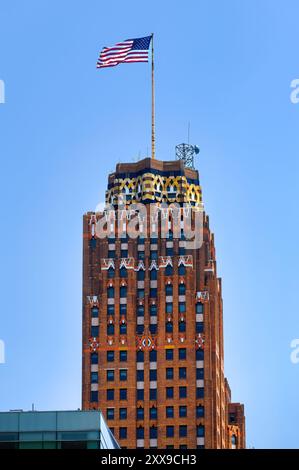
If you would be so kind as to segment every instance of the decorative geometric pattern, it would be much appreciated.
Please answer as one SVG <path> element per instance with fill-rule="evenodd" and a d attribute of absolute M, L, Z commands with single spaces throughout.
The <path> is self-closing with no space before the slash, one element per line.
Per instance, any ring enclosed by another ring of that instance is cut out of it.
<path fill-rule="evenodd" d="M 99 349 L 99 343 L 97 338 L 96 337 L 92 337 L 90 338 L 89 339 L 89 344 L 90 352 L 97 352 Z"/>
<path fill-rule="evenodd" d="M 204 344 L 205 342 L 204 335 L 199 333 L 196 337 L 195 341 L 195 345 L 196 349 L 204 349 Z"/>
<path fill-rule="evenodd" d="M 87 296 L 87 300 L 91 307 L 98 306 L 99 304 L 98 300 L 98 296 Z"/>
<path fill-rule="evenodd" d="M 111 258 L 102 258 L 101 261 L 101 270 L 107 270 L 110 268 L 116 269 L 115 268 L 114 260 Z"/>
<path fill-rule="evenodd" d="M 151 335 L 150 333 L 146 333 L 141 336 L 137 335 L 136 338 L 136 349 L 139 350 L 152 350 L 156 348 L 155 340 Z"/>
<path fill-rule="evenodd" d="M 204 303 L 209 301 L 209 292 L 207 291 L 198 291 L 196 294 L 196 300 L 200 302 Z"/>
<path fill-rule="evenodd" d="M 165 268 L 167 266 L 169 266 L 167 265 L 173 266 L 172 261 L 172 257 L 170 256 L 160 256 L 159 259 L 159 267 Z"/>
<path fill-rule="evenodd" d="M 179 257 L 178 266 L 183 265 L 186 267 L 193 267 L 193 259 L 192 255 L 183 255 Z"/>
<path fill-rule="evenodd" d="M 123 266 L 124 267 L 127 269 L 134 269 L 134 258 L 130 257 L 128 258 L 121 258 L 120 261 L 120 270 Z"/>

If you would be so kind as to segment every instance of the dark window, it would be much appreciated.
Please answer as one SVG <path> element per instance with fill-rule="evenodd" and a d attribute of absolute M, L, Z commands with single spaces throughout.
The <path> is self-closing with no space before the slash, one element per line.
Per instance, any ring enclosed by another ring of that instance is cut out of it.
<path fill-rule="evenodd" d="M 150 288 L 150 298 L 157 298 L 157 288 Z"/>
<path fill-rule="evenodd" d="M 186 367 L 180 367 L 179 370 L 179 379 L 186 379 L 187 377 L 187 371 Z"/>
<path fill-rule="evenodd" d="M 201 418 L 204 417 L 204 406 L 200 405 L 199 404 L 196 408 L 196 416 L 197 418 Z"/>
<path fill-rule="evenodd" d="M 186 311 L 186 303 L 184 302 L 179 302 L 179 313 L 185 313 Z"/>
<path fill-rule="evenodd" d="M 111 401 L 114 400 L 114 389 L 107 389 L 106 394 L 107 401 Z"/>
<path fill-rule="evenodd" d="M 120 315 L 126 315 L 127 313 L 127 304 L 120 304 Z"/>
<path fill-rule="evenodd" d="M 121 258 L 127 258 L 128 256 L 128 250 L 121 250 Z"/>
<path fill-rule="evenodd" d="M 174 437 L 174 426 L 167 426 L 166 429 L 166 437 L 171 438 L 169 437 Z"/>
<path fill-rule="evenodd" d="M 235 423 L 236 421 L 236 417 L 234 413 L 230 413 L 229 416 L 229 422 L 231 423 Z"/>
<path fill-rule="evenodd" d="M 127 286 L 121 286 L 120 289 L 120 297 L 123 298 L 127 297 Z"/>
<path fill-rule="evenodd" d="M 174 368 L 166 368 L 166 379 L 173 379 L 174 374 L 173 369 Z"/>
<path fill-rule="evenodd" d="M 186 437 L 187 435 L 187 426 L 185 425 L 180 425 L 179 428 L 179 437 Z"/>
<path fill-rule="evenodd" d="M 166 250 L 166 256 L 173 256 L 174 254 L 174 252 L 173 247 L 167 247 Z"/>
<path fill-rule="evenodd" d="M 186 269 L 184 265 L 182 264 L 181 264 L 178 269 L 178 274 L 183 276 L 184 275 L 186 274 Z"/>
<path fill-rule="evenodd" d="M 144 330 L 144 325 L 142 324 L 137 324 L 136 327 L 136 332 L 138 335 L 142 335 Z"/>
<path fill-rule="evenodd" d="M 91 383 L 98 383 L 98 372 L 91 372 Z"/>
<path fill-rule="evenodd" d="M 144 381 L 144 370 L 137 370 L 136 373 L 136 380 L 139 381 Z"/>
<path fill-rule="evenodd" d="M 119 372 L 119 380 L 122 381 L 126 381 L 127 379 L 127 370 L 125 369 L 120 369 Z"/>
<path fill-rule="evenodd" d="M 99 312 L 98 308 L 97 307 L 93 307 L 91 311 L 91 316 L 94 318 L 98 318 Z"/>
<path fill-rule="evenodd" d="M 186 358 L 186 348 L 179 348 L 179 360 L 185 360 Z"/>
<path fill-rule="evenodd" d="M 186 291 L 186 287 L 185 284 L 179 284 L 179 295 L 185 295 Z"/>
<path fill-rule="evenodd" d="M 148 329 L 150 329 L 150 333 L 152 334 L 156 334 L 157 332 L 157 324 L 150 324 L 150 328 Z"/>
<path fill-rule="evenodd" d="M 107 408 L 107 420 L 114 420 L 114 408 Z"/>
<path fill-rule="evenodd" d="M 203 322 L 196 322 L 196 332 L 198 333 L 202 333 L 204 328 L 203 326 Z"/>
<path fill-rule="evenodd" d="M 150 410 L 150 419 L 157 419 L 157 408 L 155 407 L 151 407 Z"/>
<path fill-rule="evenodd" d="M 115 305 L 107 305 L 107 315 L 111 315 L 113 316 L 114 314 L 114 309 L 115 311 L 114 306 Z"/>
<path fill-rule="evenodd" d="M 150 400 L 157 400 L 157 389 L 155 388 L 150 388 Z"/>
<path fill-rule="evenodd" d="M 172 284 L 166 284 L 165 289 L 165 295 L 168 296 L 172 296 L 173 294 L 173 288 Z"/>
<path fill-rule="evenodd" d="M 143 251 L 138 251 L 138 256 L 139 260 L 144 260 L 145 258 L 145 252 Z"/>
<path fill-rule="evenodd" d="M 126 362 L 127 360 L 127 351 L 125 350 L 121 350 L 119 353 L 119 358 L 120 362 Z"/>
<path fill-rule="evenodd" d="M 144 307 L 143 305 L 139 305 L 137 308 L 137 316 L 140 317 L 144 316 Z"/>
<path fill-rule="evenodd" d="M 151 251 L 150 254 L 150 259 L 153 260 L 157 260 L 158 258 L 158 252 L 156 251 Z"/>
<path fill-rule="evenodd" d="M 136 361 L 139 362 L 144 362 L 144 351 L 137 351 L 136 356 Z"/>
<path fill-rule="evenodd" d="M 115 327 L 114 329 L 114 324 L 110 323 L 107 326 L 107 335 L 114 335 Z"/>
<path fill-rule="evenodd" d="M 91 365 L 92 364 L 98 364 L 98 353 L 91 353 L 90 358 Z"/>
<path fill-rule="evenodd" d="M 114 278 L 115 274 L 115 272 L 114 268 L 110 267 L 109 266 L 108 273 L 108 278 Z"/>
<path fill-rule="evenodd" d="M 127 389 L 123 388 L 119 390 L 119 399 L 122 400 L 127 400 Z"/>
<path fill-rule="evenodd" d="M 179 255 L 185 255 L 186 250 L 185 247 L 181 247 L 183 246 L 179 247 Z"/>
<path fill-rule="evenodd" d="M 180 386 L 179 389 L 179 398 L 187 398 L 187 387 L 183 386 Z"/>
<path fill-rule="evenodd" d="M 120 427 L 119 430 L 119 439 L 126 439 L 127 437 L 127 428 L 125 427 Z"/>
<path fill-rule="evenodd" d="M 96 391 L 91 391 L 90 397 L 90 401 L 93 402 L 98 402 L 98 392 Z"/>
<path fill-rule="evenodd" d="M 203 304 L 201 303 L 196 303 L 196 313 L 198 314 L 203 313 Z"/>
<path fill-rule="evenodd" d="M 150 315 L 153 316 L 157 316 L 157 305 L 153 304 L 151 304 L 150 307 Z"/>
<path fill-rule="evenodd" d="M 179 324 L 179 332 L 185 332 L 186 330 L 186 322 L 184 321 L 180 321 Z"/>
<path fill-rule="evenodd" d="M 168 276 L 169 276 L 173 275 L 173 268 L 172 266 L 168 264 L 165 269 L 165 275 Z"/>
<path fill-rule="evenodd" d="M 174 388 L 172 387 L 166 387 L 166 397 L 167 399 L 171 399 L 174 398 Z"/>
<path fill-rule="evenodd" d="M 204 398 L 204 388 L 202 387 L 198 387 L 196 390 L 196 397 L 197 399 Z"/>
<path fill-rule="evenodd" d="M 150 439 L 157 439 L 158 435 L 158 431 L 157 427 L 153 426 L 151 427 L 150 428 Z"/>
<path fill-rule="evenodd" d="M 144 289 L 138 289 L 137 292 L 137 296 L 140 300 L 140 298 L 144 298 Z"/>
<path fill-rule="evenodd" d="M 196 371 L 196 378 L 197 380 L 205 378 L 204 377 L 204 369 L 202 368 L 197 368 Z"/>
<path fill-rule="evenodd" d="M 139 439 L 144 439 L 144 428 L 142 427 L 138 427 L 136 430 L 136 438 Z"/>
<path fill-rule="evenodd" d="M 144 409 L 142 407 L 138 407 L 137 410 L 137 415 L 136 413 L 137 419 L 138 420 L 143 420 L 144 418 Z"/>
<path fill-rule="evenodd" d="M 150 272 L 150 280 L 157 280 L 157 271 L 156 269 L 152 269 Z"/>
<path fill-rule="evenodd" d="M 99 326 L 91 326 L 91 336 L 94 337 L 98 337 L 99 333 Z"/>
<path fill-rule="evenodd" d="M 165 352 L 165 359 L 168 360 L 173 360 L 174 353 L 173 349 L 166 349 Z"/>
<path fill-rule="evenodd" d="M 144 389 L 137 389 L 137 400 L 142 401 L 144 400 Z"/>
<path fill-rule="evenodd" d="M 155 369 L 151 369 L 150 372 L 150 381 L 156 381 L 157 379 L 157 370 Z"/>
<path fill-rule="evenodd" d="M 167 333 L 172 333 L 173 331 L 173 323 L 171 322 L 166 322 L 165 329 Z"/>
<path fill-rule="evenodd" d="M 127 269 L 124 267 L 123 266 L 120 270 L 120 277 L 122 278 L 126 278 L 127 276 Z"/>
<path fill-rule="evenodd" d="M 157 360 L 157 351 L 155 350 L 151 350 L 149 354 L 150 363 L 151 362 L 156 362 Z"/>
<path fill-rule="evenodd" d="M 183 418 L 186 417 L 187 417 L 187 407 L 183 405 L 184 406 L 180 406 L 179 409 L 179 417 Z"/>
<path fill-rule="evenodd" d="M 172 406 L 167 406 L 166 409 L 166 418 L 174 418 L 174 407 Z"/>
<path fill-rule="evenodd" d="M 96 247 L 97 240 L 95 238 L 91 238 L 90 241 L 90 246 L 93 251 Z"/>
<path fill-rule="evenodd" d="M 127 418 L 127 408 L 120 408 L 119 411 L 119 419 L 122 420 L 128 419 Z"/>
<path fill-rule="evenodd" d="M 121 323 L 120 326 L 120 333 L 121 335 L 126 334 L 127 334 L 127 325 L 125 323 Z"/>
<path fill-rule="evenodd" d="M 142 269 L 140 269 L 137 273 L 137 280 L 144 280 L 145 278 L 145 271 Z"/>
<path fill-rule="evenodd" d="M 109 250 L 108 253 L 108 258 L 110 258 L 114 259 L 115 257 L 115 250 Z"/>
<path fill-rule="evenodd" d="M 107 370 L 106 373 L 107 381 L 114 381 L 114 370 Z"/>
<path fill-rule="evenodd" d="M 107 292 L 108 299 L 109 298 L 114 298 L 114 288 L 115 287 L 112 286 L 108 287 Z"/>
<path fill-rule="evenodd" d="M 196 352 L 196 360 L 204 360 L 204 350 L 202 349 L 197 349 Z"/>
<path fill-rule="evenodd" d="M 205 433 L 205 429 L 203 425 L 199 425 L 198 427 L 197 425 L 197 437 L 204 437 Z"/>
<path fill-rule="evenodd" d="M 173 311 L 173 303 L 167 302 L 166 304 L 166 308 L 165 306 L 166 313 L 172 313 Z"/>

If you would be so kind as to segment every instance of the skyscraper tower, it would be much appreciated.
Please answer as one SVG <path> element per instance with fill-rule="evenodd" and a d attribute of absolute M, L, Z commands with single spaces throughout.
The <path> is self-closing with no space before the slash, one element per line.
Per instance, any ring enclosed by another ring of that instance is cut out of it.
<path fill-rule="evenodd" d="M 231 403 L 230 390 L 224 375 L 223 326 L 221 279 L 217 277 L 214 237 L 209 228 L 209 217 L 203 212 L 202 195 L 198 171 L 183 160 L 163 161 L 146 158 L 138 162 L 118 164 L 115 172 L 109 175 L 105 210 L 101 213 L 89 212 L 84 215 L 83 236 L 83 409 L 101 409 L 120 446 L 130 448 L 245 448 L 245 421 L 243 404 Z"/>

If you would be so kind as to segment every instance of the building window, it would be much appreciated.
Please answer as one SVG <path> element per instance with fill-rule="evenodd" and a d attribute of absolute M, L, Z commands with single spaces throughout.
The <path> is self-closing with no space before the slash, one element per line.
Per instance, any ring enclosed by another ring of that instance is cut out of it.
<path fill-rule="evenodd" d="M 203 418 L 204 416 L 204 406 L 200 405 L 199 404 L 196 408 L 196 417 L 199 418 Z"/>
<path fill-rule="evenodd" d="M 201 303 L 196 303 L 196 313 L 198 314 L 202 314 L 203 312 L 203 304 Z"/>
<path fill-rule="evenodd" d="M 180 399 L 187 398 L 187 387 L 184 386 L 180 386 L 179 389 L 179 397 Z"/>
<path fill-rule="evenodd" d="M 127 258 L 128 256 L 128 250 L 121 250 L 121 258 Z"/>
<path fill-rule="evenodd" d="M 156 381 L 157 379 L 157 370 L 155 369 L 151 369 L 150 372 L 150 381 Z"/>
<path fill-rule="evenodd" d="M 125 369 L 120 369 L 119 372 L 119 380 L 122 381 L 126 381 L 127 379 L 127 370 Z"/>
<path fill-rule="evenodd" d="M 127 439 L 127 428 L 125 427 L 120 427 L 119 430 L 119 439 Z"/>
<path fill-rule="evenodd" d="M 97 241 L 96 238 L 91 238 L 90 241 L 90 247 L 93 251 L 96 247 L 96 245 Z"/>
<path fill-rule="evenodd" d="M 127 286 L 121 286 L 120 289 L 120 297 L 123 298 L 127 297 Z"/>
<path fill-rule="evenodd" d="M 173 360 L 174 353 L 173 349 L 166 349 L 165 352 L 165 359 L 168 360 Z"/>
<path fill-rule="evenodd" d="M 137 420 L 143 420 L 144 418 L 144 409 L 142 407 L 138 407 L 137 410 L 136 417 L 137 415 Z"/>
<path fill-rule="evenodd" d="M 91 391 L 90 397 L 90 401 L 93 402 L 98 402 L 98 391 Z"/>
<path fill-rule="evenodd" d="M 125 323 L 121 323 L 120 326 L 120 334 L 123 335 L 127 334 L 127 325 Z"/>
<path fill-rule="evenodd" d="M 110 369 L 111 370 L 107 370 L 106 373 L 107 381 L 114 381 L 114 370 Z"/>
<path fill-rule="evenodd" d="M 173 311 L 173 303 L 171 302 L 167 302 L 165 307 L 166 313 L 172 313 Z"/>
<path fill-rule="evenodd" d="M 157 298 L 157 288 L 150 288 L 150 298 Z"/>
<path fill-rule="evenodd" d="M 90 358 L 91 365 L 92 364 L 98 364 L 98 353 L 91 353 Z"/>
<path fill-rule="evenodd" d="M 113 286 L 109 286 L 107 290 L 107 297 L 110 298 L 114 298 L 114 288 Z"/>
<path fill-rule="evenodd" d="M 139 401 L 143 401 L 144 399 L 144 389 L 137 389 L 137 400 Z"/>
<path fill-rule="evenodd" d="M 91 314 L 92 318 L 98 318 L 99 312 L 98 308 L 97 307 L 93 307 L 91 311 Z"/>
<path fill-rule="evenodd" d="M 120 408 L 119 411 L 119 419 L 122 420 L 128 419 L 127 418 L 127 408 Z"/>
<path fill-rule="evenodd" d="M 106 394 L 107 401 L 113 401 L 114 399 L 114 389 L 107 389 Z"/>
<path fill-rule="evenodd" d="M 237 439 L 236 435 L 233 434 L 231 437 L 231 440 L 232 448 L 236 448 L 237 446 Z"/>
<path fill-rule="evenodd" d="M 203 322 L 196 322 L 196 332 L 198 333 L 202 333 L 204 329 L 203 324 Z"/>
<path fill-rule="evenodd" d="M 157 351 L 155 350 L 151 350 L 149 354 L 149 358 L 150 362 L 156 362 L 157 360 Z"/>
<path fill-rule="evenodd" d="M 109 323 L 107 326 L 107 335 L 109 336 L 114 335 L 115 329 L 114 325 L 113 323 Z"/>
<path fill-rule="evenodd" d="M 127 389 L 125 388 L 121 388 L 119 391 L 119 399 L 122 400 L 127 400 Z"/>
<path fill-rule="evenodd" d="M 127 276 L 127 269 L 124 267 L 123 266 L 120 270 L 120 278 L 126 278 Z"/>
<path fill-rule="evenodd" d="M 205 435 L 205 429 L 204 425 L 199 424 L 201 425 L 197 426 L 197 437 L 204 437 Z"/>
<path fill-rule="evenodd" d="M 151 428 L 150 426 L 150 439 L 157 439 L 158 435 L 158 430 L 156 426 L 152 426 Z"/>
<path fill-rule="evenodd" d="M 150 325 L 149 329 L 151 334 L 153 334 L 153 335 L 157 333 L 157 324 L 150 324 Z"/>
<path fill-rule="evenodd" d="M 179 313 L 185 313 L 186 311 L 186 303 L 184 302 L 179 302 Z"/>
<path fill-rule="evenodd" d="M 150 259 L 153 260 L 157 260 L 158 258 L 158 252 L 156 251 L 151 251 L 150 254 Z"/>
<path fill-rule="evenodd" d="M 173 331 L 173 323 L 171 322 L 166 322 L 165 329 L 167 333 L 172 333 Z"/>
<path fill-rule="evenodd" d="M 178 269 L 178 273 L 180 276 L 184 276 L 186 273 L 186 267 L 182 264 L 181 264 Z"/>
<path fill-rule="evenodd" d="M 157 400 L 157 389 L 155 388 L 150 388 L 150 400 Z"/>
<path fill-rule="evenodd" d="M 157 280 L 157 271 L 156 269 L 152 269 L 150 272 L 150 280 Z"/>
<path fill-rule="evenodd" d="M 196 390 L 196 398 L 199 399 L 204 398 L 204 388 L 202 387 L 197 387 Z"/>
<path fill-rule="evenodd" d="M 168 276 L 172 276 L 173 274 L 173 268 L 172 266 L 168 264 L 165 269 L 165 275 Z"/>
<path fill-rule="evenodd" d="M 179 417 L 182 418 L 187 417 L 187 408 L 184 404 L 183 406 L 180 406 L 179 409 Z"/>
<path fill-rule="evenodd" d="M 108 278 L 110 279 L 115 277 L 115 271 L 113 267 L 109 267 L 108 272 Z"/>
<path fill-rule="evenodd" d="M 236 418 L 235 413 L 230 413 L 229 416 L 229 421 L 230 423 L 234 423 L 236 422 Z"/>
<path fill-rule="evenodd" d="M 121 350 L 119 353 L 119 358 L 120 362 L 127 362 L 127 350 Z"/>
<path fill-rule="evenodd" d="M 138 259 L 140 260 L 144 260 L 145 258 L 145 252 L 143 251 L 138 251 Z"/>
<path fill-rule="evenodd" d="M 91 383 L 98 383 L 98 372 L 91 372 Z"/>
<path fill-rule="evenodd" d="M 197 349 L 196 352 L 196 360 L 204 360 L 204 350 L 202 349 Z"/>
<path fill-rule="evenodd" d="M 174 426 L 167 426 L 166 429 L 166 437 L 169 438 L 175 437 L 174 436 Z"/>
<path fill-rule="evenodd" d="M 173 247 L 167 247 L 166 250 L 166 256 L 173 256 L 174 254 L 174 252 Z"/>
<path fill-rule="evenodd" d="M 144 298 L 144 289 L 138 289 L 137 292 L 137 296 L 139 299 Z"/>
<path fill-rule="evenodd" d="M 187 426 L 185 425 L 180 425 L 179 428 L 179 437 L 187 437 Z"/>
<path fill-rule="evenodd" d="M 172 380 L 174 376 L 174 373 L 173 368 L 166 368 L 166 379 L 168 380 Z"/>
<path fill-rule="evenodd" d="M 136 356 L 136 362 L 144 362 L 144 351 L 137 351 Z"/>
<path fill-rule="evenodd" d="M 107 420 L 114 420 L 114 408 L 107 408 Z"/>
<path fill-rule="evenodd" d="M 114 305 L 107 305 L 107 315 L 110 316 L 114 316 L 114 311 L 115 311 L 114 309 Z"/>
<path fill-rule="evenodd" d="M 142 305 L 138 305 L 137 310 L 137 317 L 143 317 L 144 315 L 144 306 Z"/>
<path fill-rule="evenodd" d="M 157 408 L 155 407 L 151 407 L 150 410 L 150 419 L 152 420 L 156 420 L 157 418 Z"/>
<path fill-rule="evenodd" d="M 136 438 L 139 439 L 144 439 L 144 428 L 142 427 L 138 427 L 136 430 Z"/>
<path fill-rule="evenodd" d="M 115 258 L 115 250 L 109 250 L 108 253 L 108 258 L 113 259 Z"/>
<path fill-rule="evenodd" d="M 180 321 L 179 324 L 179 332 L 186 332 L 186 322 L 184 321 Z"/>
<path fill-rule="evenodd" d="M 169 399 L 173 399 L 174 397 L 174 388 L 172 387 L 166 387 L 166 398 Z"/>
<path fill-rule="evenodd" d="M 187 371 L 186 367 L 180 367 L 179 370 L 179 379 L 186 379 L 187 377 Z"/>
<path fill-rule="evenodd" d="M 181 283 L 180 285 L 179 283 L 179 295 L 185 295 L 186 293 L 186 288 L 185 284 Z"/>
<path fill-rule="evenodd" d="M 144 370 L 137 370 L 136 373 L 136 378 L 137 382 L 140 381 L 142 381 L 143 383 L 144 379 Z"/>
<path fill-rule="evenodd" d="M 99 326 L 91 326 L 91 336 L 94 337 L 98 337 L 99 335 Z"/>
<path fill-rule="evenodd" d="M 120 304 L 120 315 L 126 315 L 127 313 L 127 304 Z"/>
<path fill-rule="evenodd" d="M 145 278 L 145 271 L 142 269 L 140 269 L 137 273 L 137 280 L 144 280 Z"/>
<path fill-rule="evenodd" d="M 142 335 L 144 330 L 144 325 L 142 324 L 137 324 L 136 327 L 136 332 L 138 335 Z"/>
<path fill-rule="evenodd" d="M 186 348 L 179 348 L 179 360 L 185 360 L 186 358 Z"/>
<path fill-rule="evenodd" d="M 150 316 L 157 316 L 157 305 L 153 304 L 151 304 L 150 307 Z"/>
<path fill-rule="evenodd" d="M 179 248 L 179 255 L 185 255 L 186 251 L 185 247 L 181 246 Z"/>
<path fill-rule="evenodd" d="M 197 380 L 205 378 L 204 377 L 204 369 L 202 368 L 197 368 L 196 371 L 196 378 Z"/>
<path fill-rule="evenodd" d="M 174 418 L 174 407 L 172 406 L 167 406 L 166 409 L 166 418 Z"/>
<path fill-rule="evenodd" d="M 168 296 L 172 296 L 173 294 L 173 288 L 172 284 L 166 284 L 165 289 L 165 295 Z"/>

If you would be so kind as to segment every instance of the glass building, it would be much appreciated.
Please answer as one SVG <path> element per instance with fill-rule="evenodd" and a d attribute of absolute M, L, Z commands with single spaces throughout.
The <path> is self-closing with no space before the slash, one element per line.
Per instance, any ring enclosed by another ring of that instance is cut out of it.
<path fill-rule="evenodd" d="M 119 448 L 118 444 L 106 423 L 100 411 L 81 411 L 33 411 L 26 412 L 20 411 L 0 412 L 0 449 L 8 448 L 13 449 L 110 449 Z"/>

